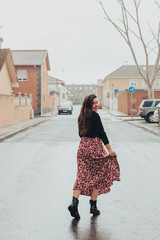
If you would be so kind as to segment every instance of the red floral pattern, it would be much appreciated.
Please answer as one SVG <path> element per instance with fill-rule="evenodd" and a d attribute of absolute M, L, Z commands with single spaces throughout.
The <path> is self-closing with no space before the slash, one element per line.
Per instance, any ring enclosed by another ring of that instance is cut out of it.
<path fill-rule="evenodd" d="M 82 137 L 79 146 L 77 154 L 77 177 L 74 185 L 73 190 L 81 190 L 81 195 L 85 195 L 90 196 L 92 191 L 95 189 L 99 189 L 99 195 L 110 191 L 110 187 L 113 183 L 113 181 L 120 181 L 120 170 L 118 162 L 116 157 L 113 157 L 109 156 L 104 147 L 101 139 L 97 137 L 96 138 Z"/>

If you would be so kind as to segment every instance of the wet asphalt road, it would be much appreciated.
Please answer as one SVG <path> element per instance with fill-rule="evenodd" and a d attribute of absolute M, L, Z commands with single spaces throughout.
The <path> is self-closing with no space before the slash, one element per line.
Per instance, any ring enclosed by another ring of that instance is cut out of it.
<path fill-rule="evenodd" d="M 115 182 L 111 188 L 111 192 L 107 194 L 99 196 L 98 203 L 98 207 L 101 211 L 101 215 L 97 217 L 92 217 L 89 212 L 89 197 L 83 196 L 80 197 L 79 211 L 81 216 L 79 222 L 72 219 L 68 212 L 67 208 L 71 201 L 73 184 L 76 176 L 76 157 L 79 141 L 77 126 L 77 116 L 79 112 L 79 106 L 74 108 L 73 115 L 62 115 L 51 118 L 49 121 L 27 130 L 7 140 L 0 144 L 0 239 L 7 240 L 83 240 L 159 240 L 160 232 L 159 224 L 160 220 L 160 196 L 159 173 L 160 165 L 159 150 L 160 138 L 154 135 L 109 115 L 104 110 L 99 110 L 106 131 L 113 149 L 118 153 L 118 159 L 121 169 L 121 182 Z"/>

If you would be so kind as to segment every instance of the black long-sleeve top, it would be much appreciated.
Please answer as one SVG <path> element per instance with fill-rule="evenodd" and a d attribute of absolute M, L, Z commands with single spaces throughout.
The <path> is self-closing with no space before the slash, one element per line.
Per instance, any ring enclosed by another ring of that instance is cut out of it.
<path fill-rule="evenodd" d="M 92 111 L 90 119 L 90 126 L 88 131 L 85 135 L 85 136 L 80 135 L 80 132 L 79 135 L 81 137 L 88 137 L 93 138 L 97 137 L 101 138 L 103 142 L 105 145 L 109 143 L 108 137 L 107 136 L 104 130 L 102 122 L 100 117 L 98 113 L 94 111 Z"/>

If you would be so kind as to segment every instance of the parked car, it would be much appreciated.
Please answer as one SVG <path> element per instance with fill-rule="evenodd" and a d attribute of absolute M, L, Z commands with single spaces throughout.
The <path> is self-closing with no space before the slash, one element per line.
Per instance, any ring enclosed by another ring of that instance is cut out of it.
<path fill-rule="evenodd" d="M 160 121 L 159 117 L 160 103 L 156 106 L 156 110 L 155 110 L 152 118 L 153 122 L 159 123 Z"/>
<path fill-rule="evenodd" d="M 160 127 L 160 108 L 158 108 L 158 123 Z"/>
<path fill-rule="evenodd" d="M 73 102 L 71 101 L 66 101 L 70 103 L 72 110 L 73 112 Z"/>
<path fill-rule="evenodd" d="M 63 102 L 59 105 L 58 110 L 58 114 L 65 113 L 73 114 L 72 113 L 73 108 L 70 102 Z"/>
<path fill-rule="evenodd" d="M 145 99 L 144 101 L 143 99 L 139 107 L 138 115 L 143 118 L 148 122 L 153 122 L 153 116 L 155 109 L 156 111 L 156 106 L 160 103 L 160 99 Z"/>

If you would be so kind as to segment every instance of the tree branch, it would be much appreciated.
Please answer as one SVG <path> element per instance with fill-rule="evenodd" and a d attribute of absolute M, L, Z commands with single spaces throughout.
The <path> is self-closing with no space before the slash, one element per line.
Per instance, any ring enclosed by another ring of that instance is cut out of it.
<path fill-rule="evenodd" d="M 154 67 L 151 78 L 151 83 L 153 84 L 156 78 L 157 72 L 159 71 L 159 67 L 160 55 L 160 43 L 159 45 L 157 57 L 155 62 Z"/>
<path fill-rule="evenodd" d="M 159 2 L 156 0 L 155 1 L 155 2 L 160 9 L 160 2 Z"/>
<path fill-rule="evenodd" d="M 116 23 L 112 21 L 112 20 L 107 13 L 102 2 L 100 1 L 102 0 L 100 0 L 98 1 L 101 6 L 106 17 L 104 18 L 107 20 L 111 22 L 112 24 L 117 30 L 125 40 L 127 43 L 127 38 L 125 36 L 125 32 L 116 24 L 114 24 Z"/>
<path fill-rule="evenodd" d="M 153 50 L 157 48 L 157 46 L 156 46 L 153 48 L 147 47 L 151 49 L 150 50 L 148 53 L 148 57 L 150 55 L 152 51 L 157 55 L 157 52 Z"/>
<path fill-rule="evenodd" d="M 113 21 L 105 9 L 103 4 L 101 0 L 96 1 L 100 4 L 103 11 L 105 15 L 105 19 L 108 20 L 121 35 L 123 37 L 130 49 L 135 63 L 140 75 L 145 81 L 147 84 L 148 88 L 151 88 L 156 78 L 157 73 L 160 69 L 159 63 L 160 59 L 160 22 L 158 28 L 158 32 L 156 35 L 153 31 L 150 26 L 151 31 L 153 35 L 153 39 L 146 44 L 145 43 L 140 23 L 139 16 L 139 8 L 141 1 L 142 0 L 133 0 L 133 1 L 135 8 L 136 17 L 133 16 L 126 7 L 125 5 L 125 1 L 123 0 L 117 0 L 119 3 L 121 7 L 122 15 L 122 19 L 118 19 L 122 25 L 122 26 L 115 23 L 117 22 Z M 134 50 L 130 39 L 130 33 L 132 33 L 139 40 L 140 40 L 144 50 L 146 61 L 146 71 L 144 72 L 142 68 L 141 68 L 139 64 Z M 152 51 L 156 53 L 156 58 L 154 67 L 151 78 L 150 79 L 149 68 L 149 55 Z M 129 25 L 129 21 L 130 19 L 135 23 L 138 30 L 138 33 L 134 32 L 130 27 Z M 150 48 L 149 45 L 153 40 L 155 40 L 157 44 L 157 46 Z M 160 8 L 159 0 L 155 0 L 155 1 L 158 5 Z M 154 51 L 158 46 L 158 52 Z M 148 49 L 151 49 L 149 52 L 148 53 Z"/>
<path fill-rule="evenodd" d="M 153 39 L 155 39 L 156 42 L 157 42 L 157 44 L 159 44 L 159 34 L 160 34 L 160 22 L 158 26 L 158 33 L 156 34 L 153 32 L 152 28 L 147 20 L 148 25 L 150 30 L 153 36 Z M 157 35 L 157 36 L 156 36 Z"/>
<path fill-rule="evenodd" d="M 149 66 L 148 61 L 148 54 L 146 46 L 143 38 L 141 29 L 139 20 L 139 16 L 138 9 L 140 4 L 140 0 L 139 1 L 137 5 L 136 0 L 134 0 L 135 7 L 136 13 L 137 25 L 140 37 L 144 50 L 146 58 L 146 73 L 148 80 L 149 78 L 149 73 L 148 64 Z"/>

